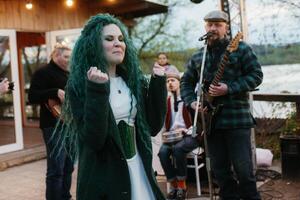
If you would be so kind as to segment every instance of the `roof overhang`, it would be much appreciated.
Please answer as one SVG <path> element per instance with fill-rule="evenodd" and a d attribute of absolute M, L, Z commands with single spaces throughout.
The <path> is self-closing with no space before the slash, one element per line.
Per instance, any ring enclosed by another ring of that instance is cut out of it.
<path fill-rule="evenodd" d="M 148 16 L 149 15 L 164 13 L 168 12 L 168 7 L 165 5 L 159 4 L 154 2 L 143 0 L 111 0 L 93 1 L 89 0 L 90 5 L 89 6 L 102 12 L 106 12 L 122 18 L 129 19 Z"/>

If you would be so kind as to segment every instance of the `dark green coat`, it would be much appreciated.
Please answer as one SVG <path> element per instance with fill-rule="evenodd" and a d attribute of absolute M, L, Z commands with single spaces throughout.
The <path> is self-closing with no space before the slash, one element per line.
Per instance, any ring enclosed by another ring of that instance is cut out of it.
<path fill-rule="evenodd" d="M 79 133 L 79 160 L 77 186 L 77 200 L 131 200 L 131 190 L 130 177 L 127 164 L 122 146 L 118 128 L 109 103 L 109 83 L 103 84 L 99 84 L 88 81 L 86 89 L 86 102 L 82 106 L 78 101 L 74 91 L 70 88 L 69 92 L 72 112 L 76 120 L 81 124 Z M 158 133 L 163 124 L 166 107 L 166 98 L 165 77 L 152 77 L 149 85 L 143 81 L 143 90 L 145 105 L 139 112 L 145 112 L 150 128 L 150 132 L 154 135 Z M 152 154 L 145 148 L 151 148 L 151 139 L 148 131 L 136 132 L 137 147 L 140 155 L 149 181 L 156 199 L 165 199 L 158 186 L 152 168 Z M 139 123 L 136 118 L 136 127 Z"/>

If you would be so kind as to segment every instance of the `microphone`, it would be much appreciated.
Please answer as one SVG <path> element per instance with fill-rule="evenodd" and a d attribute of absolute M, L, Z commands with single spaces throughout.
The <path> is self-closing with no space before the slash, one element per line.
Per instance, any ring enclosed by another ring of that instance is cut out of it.
<path fill-rule="evenodd" d="M 208 32 L 202 36 L 197 40 L 201 41 L 206 40 L 212 36 L 214 34 L 212 32 Z"/>
<path fill-rule="evenodd" d="M 204 0 L 191 0 L 191 2 L 198 4 L 202 2 Z"/>

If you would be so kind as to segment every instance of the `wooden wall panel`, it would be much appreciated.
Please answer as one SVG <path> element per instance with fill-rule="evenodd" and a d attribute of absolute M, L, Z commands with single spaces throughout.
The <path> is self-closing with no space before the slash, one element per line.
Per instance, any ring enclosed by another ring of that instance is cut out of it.
<path fill-rule="evenodd" d="M 122 0 L 114 2 L 106 0 L 74 0 L 74 7 L 68 8 L 65 4 L 65 0 L 30 0 L 33 4 L 32 10 L 27 10 L 25 7 L 26 0 L 0 0 L 0 29 L 16 29 L 17 31 L 42 32 L 54 30 L 59 30 L 84 27 L 83 26 L 90 16 L 94 15 L 101 12 L 109 12 L 125 19 L 132 19 L 132 17 L 144 16 L 146 14 L 152 14 L 160 12 L 167 12 L 167 7 L 159 8 L 156 5 L 152 5 L 151 3 L 140 0 Z"/>
<path fill-rule="evenodd" d="M 82 2 L 76 1 L 75 5 L 71 8 L 67 8 L 65 5 L 65 0 L 33 0 L 33 9 L 28 11 L 25 7 L 25 0 L 0 0 L 0 29 L 16 29 L 19 31 L 43 31 L 58 30 L 82 27 L 91 14 L 89 10 L 87 2 Z"/>
<path fill-rule="evenodd" d="M 16 18 L 19 19 L 20 23 L 21 30 L 24 29 L 26 30 L 28 28 L 35 30 L 35 23 L 38 23 L 34 21 L 34 17 L 39 9 L 38 5 L 33 0 L 33 9 L 31 10 L 27 10 L 24 5 L 25 1 L 17 1 L 13 0 L 16 6 L 14 10 L 13 8 L 12 11 L 16 10 L 17 7 L 20 13 L 20 18 Z M 10 16 L 14 18 L 15 14 L 12 16 Z M 22 3 L 20 2 L 24 2 L 22 7 Z"/>
<path fill-rule="evenodd" d="M 2 24 L 2 27 L 5 23 L 4 13 L 5 11 L 5 4 L 1 2 L 0 3 L 0 28 Z"/>

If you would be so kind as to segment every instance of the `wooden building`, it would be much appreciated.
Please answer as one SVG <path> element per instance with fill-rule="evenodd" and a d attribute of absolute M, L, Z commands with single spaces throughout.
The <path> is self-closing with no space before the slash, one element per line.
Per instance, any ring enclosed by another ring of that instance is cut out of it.
<path fill-rule="evenodd" d="M 27 93 L 30 83 L 31 76 L 36 69 L 47 62 L 50 53 L 53 47 L 57 42 L 62 43 L 66 43 L 72 47 L 80 33 L 81 29 L 90 16 L 100 13 L 109 13 L 118 17 L 129 27 L 134 26 L 134 18 L 160 13 L 167 12 L 167 7 L 159 4 L 144 0 L 30 0 L 0 0 L 0 78 L 6 77 L 15 84 L 14 92 L 0 96 L 0 154 L 29 148 L 43 144 L 42 135 L 38 125 L 39 109 L 37 105 L 32 105 L 28 104 Z"/>

